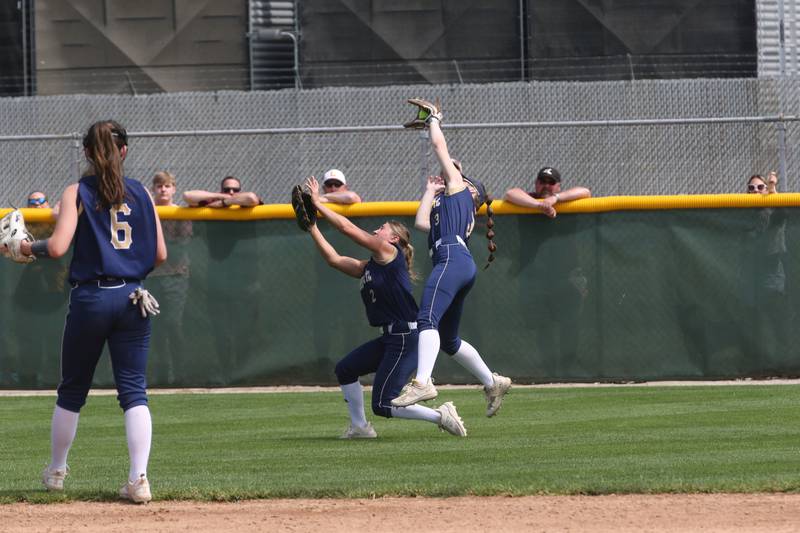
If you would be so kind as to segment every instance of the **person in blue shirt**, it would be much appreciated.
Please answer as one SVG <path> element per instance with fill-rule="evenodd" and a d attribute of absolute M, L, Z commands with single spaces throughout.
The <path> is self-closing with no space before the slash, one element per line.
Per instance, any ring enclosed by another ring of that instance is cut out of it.
<path fill-rule="evenodd" d="M 336 364 L 335 372 L 349 410 L 351 422 L 341 438 L 376 438 L 377 434 L 371 423 L 366 420 L 362 387 L 359 381 L 360 376 L 375 373 L 372 391 L 372 412 L 379 416 L 422 420 L 437 424 L 441 429 L 457 436 L 466 436 L 466 430 L 452 402 L 446 402 L 436 409 L 423 406 L 394 407 L 390 403 L 399 393 L 417 364 L 417 305 L 412 293 L 413 265 L 413 250 L 408 229 L 398 221 L 387 221 L 371 233 L 359 228 L 348 219 L 330 209 L 320 197 L 318 181 L 312 176 L 304 183 L 316 207 L 332 226 L 371 253 L 370 259 L 358 259 L 340 255 L 324 237 L 315 223 L 309 230 L 319 252 L 330 266 L 352 277 L 360 279 L 360 292 L 370 326 L 381 328 L 382 335 L 356 348 Z"/>
<path fill-rule="evenodd" d="M 94 123 L 83 138 L 84 152 L 90 167 L 79 182 L 69 185 L 61 196 L 61 211 L 50 239 L 21 243 L 20 250 L 25 256 L 58 258 L 66 254 L 74 239 L 74 246 L 68 279 L 72 286 L 61 348 L 61 378 L 52 419 L 51 438 L 51 459 L 43 474 L 43 483 L 48 490 L 61 491 L 68 472 L 67 457 L 76 434 L 80 410 L 84 406 L 98 361 L 107 342 L 119 401 L 124 415 L 130 463 L 127 483 L 120 489 L 120 496 L 137 503 L 146 503 L 152 499 L 147 473 L 152 434 L 152 426 L 146 391 L 146 370 L 151 328 L 149 315 L 158 313 L 158 304 L 142 286 L 142 282 L 151 270 L 166 259 L 167 251 L 161 227 L 151 196 L 142 184 L 123 175 L 123 163 L 128 152 L 127 132 L 119 123 L 110 120 Z"/>
<path fill-rule="evenodd" d="M 433 269 L 426 282 L 417 319 L 419 334 L 418 366 L 415 378 L 404 387 L 400 395 L 392 401 L 392 405 L 400 407 L 435 398 L 438 394 L 431 377 L 438 353 L 441 348 L 482 383 L 488 405 L 486 415 L 492 417 L 500 407 L 504 396 L 511 386 L 511 380 L 507 377 L 492 373 L 475 348 L 459 337 L 459 326 L 465 299 L 475 282 L 477 269 L 468 247 L 469 238 L 474 228 L 476 212 L 483 204 L 487 204 L 487 223 L 491 263 L 495 251 L 491 201 L 482 182 L 463 176 L 461 163 L 451 157 L 440 126 L 441 112 L 436 108 L 426 121 L 433 149 L 441 167 L 441 175 L 430 178 L 417 212 L 415 226 L 428 233 L 429 252 L 433 262 Z"/>

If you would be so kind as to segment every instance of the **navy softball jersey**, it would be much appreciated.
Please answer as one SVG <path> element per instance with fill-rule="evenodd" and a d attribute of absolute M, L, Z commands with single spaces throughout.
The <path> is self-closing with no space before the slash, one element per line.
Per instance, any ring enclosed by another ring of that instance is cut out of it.
<path fill-rule="evenodd" d="M 423 291 L 417 322 L 420 330 L 435 329 L 439 331 L 442 350 L 451 355 L 457 352 L 461 343 L 458 332 L 465 297 L 474 284 L 477 271 L 475 263 L 467 247 L 469 237 L 474 227 L 475 207 L 471 192 L 466 188 L 452 195 L 440 194 L 433 201 L 430 216 L 429 244 L 433 267 Z"/>
<path fill-rule="evenodd" d="M 102 208 L 98 202 L 96 177 L 88 176 L 80 180 L 78 190 L 78 218 L 69 280 L 73 283 L 62 342 L 61 364 L 62 378 L 58 390 L 57 406 L 77 413 L 85 403 L 96 366 L 104 346 L 108 342 L 113 372 L 118 392 L 118 401 L 123 410 L 147 404 L 145 375 L 150 336 L 150 319 L 142 317 L 138 306 L 132 304 L 129 296 L 154 267 L 157 241 L 156 214 L 147 191 L 139 182 L 125 178 L 125 200 L 118 208 Z"/>
<path fill-rule="evenodd" d="M 335 370 L 339 383 L 345 385 L 356 382 L 360 376 L 375 372 L 371 402 L 374 414 L 391 418 L 391 400 L 398 396 L 402 388 L 416 368 L 418 340 L 415 321 L 418 309 L 413 297 L 410 277 L 407 268 L 404 253 L 397 247 L 397 255 L 389 264 L 382 265 L 371 258 L 364 270 L 361 280 L 361 295 L 370 325 L 382 327 L 383 335 L 354 349 L 337 364 Z"/>
<path fill-rule="evenodd" d="M 367 317 L 371 326 L 382 326 L 398 322 L 413 322 L 416 318 L 418 307 L 413 296 L 411 280 L 406 265 L 404 253 L 396 246 L 398 253 L 394 260 L 385 265 L 381 265 L 371 258 L 367 264 L 361 278 L 360 289 L 361 297 L 365 306 Z"/>
<path fill-rule="evenodd" d="M 475 221 L 474 216 L 475 211 L 473 198 L 469 190 L 465 187 L 462 191 L 449 195 L 443 193 L 436 196 L 433 202 L 430 215 L 430 230 L 428 238 L 428 245 L 431 250 L 440 239 L 449 238 L 453 239 L 459 237 L 466 244 L 473 229 Z"/>
<path fill-rule="evenodd" d="M 156 234 L 155 211 L 148 193 L 142 184 L 137 181 L 125 178 L 125 201 L 118 209 L 98 208 L 97 177 L 87 176 L 80 180 L 78 193 L 79 217 L 75 240 L 75 246 L 70 268 L 70 282 L 74 284 L 102 277 L 110 277 L 132 280 L 142 280 L 154 268 L 156 248 Z"/>

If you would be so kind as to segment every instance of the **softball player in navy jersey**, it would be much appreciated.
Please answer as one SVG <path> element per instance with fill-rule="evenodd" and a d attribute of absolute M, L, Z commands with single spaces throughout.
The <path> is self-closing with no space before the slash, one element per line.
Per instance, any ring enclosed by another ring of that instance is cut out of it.
<path fill-rule="evenodd" d="M 69 277 L 72 286 L 61 348 L 61 379 L 51 427 L 51 459 L 43 474 L 43 482 L 48 490 L 63 490 L 68 469 L 67 456 L 76 433 L 80 410 L 84 406 L 103 347 L 108 342 L 119 405 L 123 409 L 130 461 L 128 481 L 120 491 L 120 497 L 144 504 L 152 498 L 146 475 L 152 432 L 145 377 L 150 337 L 150 314 L 158 314 L 157 303 L 141 286 L 141 282 L 154 267 L 166 259 L 167 253 L 161 227 L 152 199 L 142 184 L 123 176 L 122 164 L 127 154 L 127 133 L 121 125 L 110 120 L 93 124 L 83 139 L 85 155 L 90 165 L 89 171 L 79 181 L 66 187 L 61 200 L 61 210 L 52 236 L 46 240 L 22 243 L 22 254 L 43 257 L 61 257 L 67 252 L 74 237 L 75 242 Z"/>
<path fill-rule="evenodd" d="M 416 216 L 415 227 L 429 232 L 428 243 L 434 267 L 426 282 L 417 319 L 419 331 L 419 350 L 416 376 L 391 403 L 396 406 L 406 406 L 437 397 L 431 376 L 440 347 L 483 384 L 488 405 L 486 415 L 492 417 L 501 406 L 503 397 L 511 386 L 511 379 L 491 372 L 475 348 L 459 337 L 458 331 L 465 298 L 476 280 L 476 265 L 467 245 L 475 223 L 476 210 L 487 203 L 489 250 L 493 253 L 496 249 L 492 240 L 491 202 L 482 183 L 465 177 L 461 171 L 461 164 L 450 157 L 445 139 L 440 127 L 441 114 L 438 110 L 427 119 L 432 145 L 441 167 L 441 177 L 430 177 Z"/>
<path fill-rule="evenodd" d="M 348 407 L 351 423 L 341 438 L 373 438 L 378 437 L 371 423 L 366 420 L 362 387 L 359 381 L 360 376 L 375 372 L 372 393 L 372 410 L 377 416 L 425 420 L 436 424 L 453 435 L 466 436 L 466 431 L 454 405 L 448 401 L 436 409 L 415 405 L 403 408 L 394 407 L 389 403 L 400 391 L 417 365 L 417 325 L 415 321 L 418 309 L 412 293 L 412 278 L 413 250 L 407 228 L 399 222 L 389 220 L 372 233 L 362 230 L 345 217 L 333 211 L 320 201 L 318 181 L 312 177 L 307 179 L 305 184 L 317 208 L 335 228 L 372 253 L 370 260 L 361 260 L 340 255 L 324 237 L 315 223 L 309 230 L 319 251 L 330 266 L 362 281 L 360 291 L 370 325 L 382 328 L 382 335 L 356 348 L 336 364 L 335 372 Z"/>

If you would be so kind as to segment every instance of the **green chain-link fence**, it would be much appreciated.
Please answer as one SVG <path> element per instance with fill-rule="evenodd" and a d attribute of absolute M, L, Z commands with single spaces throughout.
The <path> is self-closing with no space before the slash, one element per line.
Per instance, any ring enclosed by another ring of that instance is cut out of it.
<path fill-rule="evenodd" d="M 555 221 L 532 215 L 499 215 L 496 220 L 497 260 L 479 275 L 463 317 L 462 336 L 479 349 L 491 368 L 520 381 L 686 379 L 786 375 L 800 375 L 799 333 L 795 324 L 795 302 L 800 291 L 800 209 L 791 208 L 689 209 L 562 214 Z M 330 268 L 321 260 L 309 236 L 298 231 L 292 220 L 243 221 L 165 221 L 170 250 L 170 262 L 151 275 L 146 284 L 162 303 L 163 314 L 154 319 L 149 374 L 151 386 L 208 386 L 292 384 L 335 384 L 333 365 L 351 349 L 379 333 L 367 325 L 356 281 Z M 25 266 L 0 261 L 0 315 L 4 327 L 0 342 L 0 379 L 3 387 L 52 388 L 58 381 L 60 342 L 69 289 L 66 285 L 67 261 L 41 261 Z M 473 378 L 441 354 L 434 374 L 439 382 L 474 382 Z M 341 253 L 366 258 L 365 252 L 321 222 L 325 234 Z M 418 271 L 425 276 L 430 270 L 424 234 L 414 232 Z M 487 254 L 479 220 L 470 246 L 478 264 L 483 267 Z M 111 385 L 109 363 L 105 357 L 96 377 L 96 385 Z M 354 219 L 364 228 L 377 227 L 385 218 L 370 217 Z M 398 219 L 411 226 L 411 216 Z"/>

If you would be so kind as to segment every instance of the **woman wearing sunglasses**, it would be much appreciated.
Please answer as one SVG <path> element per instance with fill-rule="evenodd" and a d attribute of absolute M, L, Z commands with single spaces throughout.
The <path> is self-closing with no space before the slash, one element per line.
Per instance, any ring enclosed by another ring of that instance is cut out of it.
<path fill-rule="evenodd" d="M 757 174 L 750 177 L 747 184 L 747 193 L 752 194 L 771 194 L 777 192 L 778 177 L 776 172 L 773 171 L 768 174 L 768 178 L 765 180 L 762 175 Z"/>
<path fill-rule="evenodd" d="M 740 265 L 743 310 L 740 315 L 746 318 L 747 325 L 742 328 L 742 348 L 748 363 L 747 372 L 771 376 L 778 375 L 784 354 L 789 353 L 791 308 L 786 294 L 786 280 L 785 261 L 787 254 L 786 236 L 787 210 L 779 207 L 767 207 L 759 209 L 745 210 L 749 216 L 747 229 L 743 234 L 743 250 Z M 776 172 L 770 172 L 766 179 L 760 175 L 752 175 L 747 181 L 747 193 L 765 195 L 777 193 L 778 176 Z"/>

